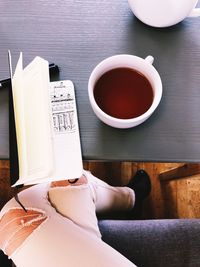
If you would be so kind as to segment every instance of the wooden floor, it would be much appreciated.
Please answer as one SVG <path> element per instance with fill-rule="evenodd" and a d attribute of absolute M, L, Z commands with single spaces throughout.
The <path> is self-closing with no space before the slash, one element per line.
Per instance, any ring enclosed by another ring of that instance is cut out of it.
<path fill-rule="evenodd" d="M 145 163 L 123 162 L 97 162 L 89 161 L 91 162 L 84 161 L 84 168 L 91 171 L 96 176 L 114 186 L 121 186 L 126 185 L 138 169 L 144 169 L 150 174 L 152 185 L 152 190 L 150 195 L 144 204 L 143 218 L 145 219 L 171 218 L 200 218 L 200 174 L 186 177 L 181 179 L 168 181 L 160 181 L 159 174 L 170 169 L 174 169 L 181 165 L 174 163 Z M 9 181 L 9 161 L 5 160 L 0 160 L 0 209 L 13 194 L 13 190 L 10 186 Z"/>

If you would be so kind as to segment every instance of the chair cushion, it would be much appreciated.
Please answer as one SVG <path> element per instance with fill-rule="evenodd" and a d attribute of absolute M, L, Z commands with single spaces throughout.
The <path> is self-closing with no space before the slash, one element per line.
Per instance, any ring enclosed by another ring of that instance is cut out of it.
<path fill-rule="evenodd" d="M 99 225 L 103 240 L 120 252 L 139 267 L 160 267 L 164 266 L 177 267 L 196 267 L 200 266 L 200 219 L 172 219 L 170 220 L 140 220 L 130 221 L 122 220 L 124 221 L 114 220 L 100 220 Z"/>

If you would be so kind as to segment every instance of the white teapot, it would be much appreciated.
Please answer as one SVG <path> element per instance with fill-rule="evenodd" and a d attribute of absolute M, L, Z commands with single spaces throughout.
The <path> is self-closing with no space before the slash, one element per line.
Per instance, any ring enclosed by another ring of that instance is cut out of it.
<path fill-rule="evenodd" d="M 195 17 L 200 16 L 200 8 L 195 8 L 196 4 L 197 4 L 198 0 L 128 0 L 131 9 L 136 17 L 144 23 L 151 26 L 158 27 L 166 27 L 174 25 L 178 23 L 187 17 Z"/>

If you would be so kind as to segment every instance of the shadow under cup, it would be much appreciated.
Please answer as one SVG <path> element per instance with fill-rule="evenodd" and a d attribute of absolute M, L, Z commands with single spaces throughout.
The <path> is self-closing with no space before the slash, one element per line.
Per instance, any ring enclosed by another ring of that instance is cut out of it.
<path fill-rule="evenodd" d="M 145 59 L 130 55 L 118 55 L 106 59 L 99 64 L 93 71 L 90 77 L 88 86 L 90 103 L 95 113 L 104 123 L 117 128 L 128 128 L 136 126 L 140 124 L 144 121 L 154 112 L 160 101 L 162 94 L 162 85 L 160 77 L 158 73 L 152 65 L 153 59 L 150 55 Z"/>

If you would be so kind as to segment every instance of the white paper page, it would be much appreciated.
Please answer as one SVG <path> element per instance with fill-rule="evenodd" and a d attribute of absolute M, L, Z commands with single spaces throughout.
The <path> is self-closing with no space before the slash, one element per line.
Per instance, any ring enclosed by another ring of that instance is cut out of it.
<path fill-rule="evenodd" d="M 52 111 L 53 137 L 53 144 L 54 150 L 55 168 L 52 174 L 52 176 L 42 180 L 43 182 L 48 181 L 55 181 L 69 179 L 79 178 L 83 172 L 82 157 L 80 141 L 79 129 L 78 124 L 76 103 L 73 83 L 69 80 L 65 80 L 67 81 L 55 82 L 50 83 L 50 87 L 51 103 Z M 37 182 L 37 180 L 34 181 Z"/>
<path fill-rule="evenodd" d="M 17 145 L 18 150 L 19 168 L 19 172 L 21 177 L 25 176 L 27 172 L 27 167 L 26 146 L 26 132 L 24 127 L 25 113 L 24 108 L 23 81 L 23 57 L 21 52 L 20 56 L 18 61 L 17 64 L 13 78 L 11 76 L 12 82 L 12 91 L 13 99 L 15 122 L 16 129 Z M 11 63 L 11 55 L 9 52 L 10 68 L 12 68 Z M 12 72 L 11 70 L 11 74 L 12 76 Z"/>
<path fill-rule="evenodd" d="M 24 109 L 24 118 L 20 123 L 25 132 L 25 138 L 21 142 L 26 149 L 26 154 L 25 154 L 27 165 L 26 172 L 20 172 L 20 178 L 15 185 L 22 184 L 33 184 L 33 180 L 37 179 L 37 183 L 43 182 L 41 180 L 51 175 L 52 171 L 54 167 L 52 139 L 52 132 L 50 116 L 49 82 L 49 73 L 48 62 L 41 58 L 37 57 L 23 70 L 22 81 L 23 85 Z M 20 140 L 18 138 L 17 142 Z"/>

